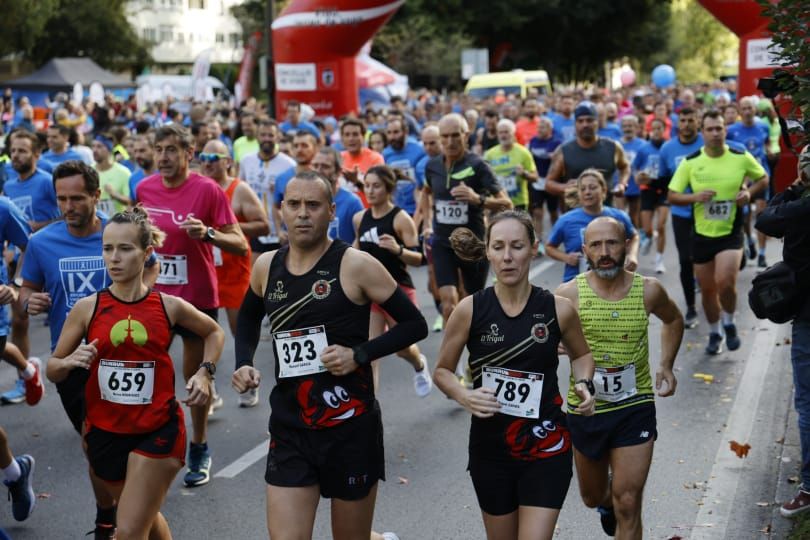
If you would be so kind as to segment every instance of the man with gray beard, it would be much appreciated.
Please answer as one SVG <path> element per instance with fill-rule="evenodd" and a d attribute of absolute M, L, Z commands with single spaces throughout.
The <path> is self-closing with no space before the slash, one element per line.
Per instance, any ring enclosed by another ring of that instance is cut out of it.
<path fill-rule="evenodd" d="M 584 334 L 595 360 L 595 369 L 592 387 L 596 397 L 596 413 L 589 418 L 577 413 L 576 408 L 581 400 L 574 391 L 574 380 L 569 383 L 568 406 L 568 425 L 571 435 L 581 496 L 587 506 L 598 510 L 605 534 L 623 539 L 642 539 L 642 495 L 650 467 L 657 430 L 652 376 L 650 372 L 648 330 L 650 313 L 662 320 L 660 365 L 655 375 L 655 388 L 661 398 L 673 395 L 677 385 L 673 364 L 682 340 L 684 323 L 682 315 L 660 282 L 654 278 L 641 276 L 624 268 L 628 242 L 622 223 L 610 217 L 598 217 L 587 226 L 584 237 L 583 251 L 592 269 L 561 285 L 554 294 L 569 298 L 578 310 Z"/>

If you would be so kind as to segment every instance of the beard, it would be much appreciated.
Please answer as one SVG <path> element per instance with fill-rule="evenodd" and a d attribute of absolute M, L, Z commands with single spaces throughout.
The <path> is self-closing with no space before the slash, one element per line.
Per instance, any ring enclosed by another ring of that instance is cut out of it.
<path fill-rule="evenodd" d="M 616 278 L 624 267 L 626 256 L 624 252 L 618 260 L 612 258 L 608 256 L 602 257 L 597 261 L 594 261 L 588 258 L 588 263 L 590 267 L 599 278 L 611 280 Z M 613 266 L 609 268 L 600 267 L 599 264 L 606 261 L 613 262 Z"/>

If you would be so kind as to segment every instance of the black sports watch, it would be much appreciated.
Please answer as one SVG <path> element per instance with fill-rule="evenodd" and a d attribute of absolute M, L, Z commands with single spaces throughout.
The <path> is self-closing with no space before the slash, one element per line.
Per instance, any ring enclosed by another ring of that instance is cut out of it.
<path fill-rule="evenodd" d="M 208 372 L 209 375 L 211 379 L 215 379 L 216 370 L 216 366 L 214 363 L 210 362 L 202 362 L 200 365 L 201 368 L 205 368 Z"/>
<path fill-rule="evenodd" d="M 592 379 L 581 379 L 576 381 L 576 383 L 581 383 L 585 384 L 586 387 L 592 396 L 595 396 L 596 392 L 595 386 Z"/>
<path fill-rule="evenodd" d="M 208 227 L 206 230 L 205 236 L 204 236 L 203 240 L 208 242 L 212 242 L 214 239 L 216 230 L 212 227 Z"/>

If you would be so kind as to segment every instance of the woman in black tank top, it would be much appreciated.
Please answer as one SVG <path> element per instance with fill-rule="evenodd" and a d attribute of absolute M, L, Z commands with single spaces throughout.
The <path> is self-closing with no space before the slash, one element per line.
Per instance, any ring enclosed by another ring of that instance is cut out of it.
<path fill-rule="evenodd" d="M 391 202 L 398 177 L 394 170 L 386 166 L 374 166 L 367 171 L 364 180 L 366 197 L 370 208 L 356 213 L 353 219 L 356 234 L 355 247 L 369 253 L 381 262 L 401 288 L 418 308 L 414 286 L 407 269 L 407 265 L 418 266 L 422 264 L 423 257 L 418 245 L 417 229 L 409 214 Z M 415 343 L 397 354 L 411 364 L 415 371 L 414 378 L 414 390 L 419 397 L 426 397 L 433 387 L 426 359 Z M 369 329 L 369 339 L 373 339 L 384 332 L 386 327 L 394 326 L 396 322 L 376 304 L 372 305 Z M 374 387 L 379 389 L 379 362 L 373 362 L 372 366 L 374 378 Z"/>
<path fill-rule="evenodd" d="M 497 278 L 496 284 L 463 299 L 448 320 L 435 374 L 436 384 L 449 397 L 457 401 L 472 413 L 468 467 L 481 510 L 488 538 L 551 538 L 572 477 L 572 448 L 556 376 L 558 364 L 557 345 L 563 343 L 570 355 L 576 393 L 583 397 L 582 414 L 589 415 L 594 412 L 593 382 L 594 363 L 575 310 L 570 301 L 531 284 L 528 275 L 537 244 L 531 217 L 524 211 L 505 211 L 490 218 L 485 244 L 465 228 L 457 229 L 450 238 L 457 255 L 464 260 L 477 260 L 486 256 Z M 460 383 L 454 374 L 464 347 L 468 349 L 474 387 L 470 390 Z"/>

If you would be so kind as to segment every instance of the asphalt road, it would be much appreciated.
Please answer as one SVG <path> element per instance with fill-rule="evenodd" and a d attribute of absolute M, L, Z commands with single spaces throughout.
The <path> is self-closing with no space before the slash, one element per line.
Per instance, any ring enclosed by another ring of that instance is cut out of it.
<path fill-rule="evenodd" d="M 679 384 L 675 397 L 657 400 L 659 437 L 644 497 L 644 538 L 759 538 L 766 527 L 784 531 L 787 525 L 776 514 L 777 481 L 784 458 L 782 452 L 791 394 L 789 352 L 784 340 L 790 329 L 754 320 L 745 300 L 756 267 L 749 264 L 738 279 L 741 300 L 738 324 L 744 344 L 740 350 L 710 358 L 703 353 L 708 331 L 704 318 L 698 328 L 687 331 L 675 366 Z M 374 523 L 376 531 L 396 531 L 402 540 L 484 538 L 483 526 L 466 469 L 469 414 L 436 390 L 423 400 L 413 394 L 410 369 L 405 362 L 393 357 L 384 359 L 379 393 L 385 429 L 387 481 L 380 485 Z M 179 474 L 162 508 L 177 539 L 237 538 L 266 539 L 264 463 L 269 407 L 267 399 L 272 376 L 270 342 L 261 342 L 256 361 L 265 376 L 259 407 L 240 410 L 235 393 L 227 383 L 233 364 L 233 343 L 229 337 L 220 366 L 219 390 L 227 402 L 210 420 L 209 443 L 213 453 L 213 476 L 209 485 L 187 490 Z M 35 488 L 39 498 L 33 515 L 21 525 L 12 520 L 9 502 L 0 511 L 0 524 L 14 540 L 82 538 L 93 527 L 94 505 L 78 436 L 71 428 L 51 384 L 39 406 L 16 405 L 0 407 L 0 422 L 9 434 L 14 453 L 31 453 L 36 459 Z M 596 512 L 583 506 L 574 477 L 559 520 L 556 537 L 563 539 L 604 538 Z M 545 258 L 535 260 L 533 283 L 553 289 L 561 280 L 562 266 Z M 683 309 L 674 250 L 671 241 L 666 253 L 667 272 L 659 277 Z M 48 330 L 39 319 L 31 323 L 33 354 L 47 358 Z M 426 319 L 431 325 L 436 313 L 425 289 L 425 269 L 413 271 Z M 323 499 L 318 512 L 314 538 L 330 539 L 329 502 Z M 434 366 L 442 334 L 433 332 L 420 346 Z M 658 364 L 660 324 L 651 320 L 651 365 Z M 738 459 L 729 449 L 730 439 L 752 445 L 748 458 Z M 14 371 L 5 364 L 0 369 L 0 390 L 13 385 Z M 568 378 L 568 362 L 562 359 L 559 375 L 564 396 Z M 641 273 L 652 274 L 652 255 L 642 258 Z M 769 260 L 776 260 L 781 244 L 769 242 Z M 696 372 L 714 376 L 711 383 L 692 377 Z M 171 351 L 177 359 L 177 344 Z"/>

